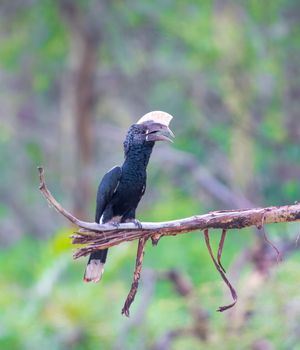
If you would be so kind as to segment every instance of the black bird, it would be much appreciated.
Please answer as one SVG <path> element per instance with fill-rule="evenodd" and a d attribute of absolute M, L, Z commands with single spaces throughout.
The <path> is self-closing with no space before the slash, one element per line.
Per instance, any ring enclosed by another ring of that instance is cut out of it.
<path fill-rule="evenodd" d="M 124 152 L 125 160 L 122 166 L 116 166 L 105 174 L 98 188 L 95 221 L 98 223 L 112 223 L 117 224 L 127 222 L 134 222 L 140 226 L 139 222 L 135 219 L 136 211 L 139 202 L 145 191 L 146 185 L 146 170 L 153 147 L 156 141 L 172 141 L 171 139 L 174 135 L 168 126 L 172 118 L 172 116 L 165 112 L 155 111 L 144 115 L 137 123 L 132 125 L 129 129 L 124 144 Z M 108 249 L 104 249 L 91 254 L 85 271 L 84 281 L 89 282 L 98 282 L 102 276 L 107 255 Z"/>

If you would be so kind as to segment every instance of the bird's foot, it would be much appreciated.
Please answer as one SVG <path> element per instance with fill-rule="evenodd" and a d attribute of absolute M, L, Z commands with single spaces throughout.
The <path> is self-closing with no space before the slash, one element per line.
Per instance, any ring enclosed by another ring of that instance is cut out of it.
<path fill-rule="evenodd" d="M 142 229 L 142 225 L 140 221 L 136 219 L 135 218 L 133 222 L 134 224 L 137 228 Z"/>
<path fill-rule="evenodd" d="M 109 224 L 113 226 L 117 229 L 120 227 L 120 223 L 116 221 L 110 221 Z"/>
<path fill-rule="evenodd" d="M 133 223 L 138 229 L 142 229 L 142 225 L 140 221 L 136 219 L 129 219 L 125 221 L 128 223 Z"/>

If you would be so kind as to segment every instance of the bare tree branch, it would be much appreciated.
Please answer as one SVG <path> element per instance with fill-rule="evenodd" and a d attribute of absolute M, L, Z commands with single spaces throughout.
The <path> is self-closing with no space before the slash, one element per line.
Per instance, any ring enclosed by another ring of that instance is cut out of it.
<path fill-rule="evenodd" d="M 235 290 L 225 275 L 225 270 L 221 263 L 221 257 L 227 229 L 240 229 L 245 227 L 254 226 L 258 228 L 262 228 L 264 224 L 296 221 L 300 221 L 300 204 L 296 204 L 287 206 L 233 210 L 210 212 L 210 213 L 172 221 L 155 223 L 145 222 L 141 223 L 141 227 L 137 227 L 132 223 L 127 223 L 121 224 L 117 227 L 109 224 L 101 224 L 87 222 L 79 220 L 63 208 L 55 199 L 47 188 L 45 180 L 43 167 L 39 167 L 40 184 L 39 188 L 48 202 L 60 213 L 80 229 L 73 237 L 72 243 L 84 245 L 77 250 L 74 254 L 75 259 L 95 251 L 117 245 L 123 242 L 138 239 L 139 241 L 137 252 L 136 263 L 132 285 L 121 313 L 129 317 L 129 309 L 134 299 L 137 292 L 142 267 L 145 245 L 150 237 L 155 246 L 162 236 L 176 235 L 197 230 L 203 230 L 207 247 L 214 264 L 227 286 L 229 287 L 233 301 L 230 305 L 220 307 L 218 311 L 224 311 L 234 306 L 237 300 L 237 295 Z M 222 229 L 222 234 L 218 249 L 217 261 L 214 256 L 210 245 L 208 232 L 209 228 Z"/>
<path fill-rule="evenodd" d="M 78 244 L 85 245 L 77 250 L 74 254 L 74 259 L 87 255 L 93 251 L 106 248 L 120 244 L 127 241 L 131 241 L 143 238 L 155 237 L 155 241 L 160 237 L 181 234 L 198 230 L 211 229 L 240 229 L 246 227 L 254 226 L 261 228 L 264 224 L 300 221 L 300 203 L 291 205 L 271 207 L 221 211 L 211 212 L 207 214 L 194 216 L 177 220 L 162 222 L 141 222 L 142 228 L 138 228 L 132 223 L 119 224 L 119 228 L 109 224 L 100 224 L 89 222 L 79 220 L 62 207 L 51 194 L 46 186 L 43 167 L 39 167 L 40 181 L 40 189 L 47 201 L 60 213 L 75 225 L 80 228 L 79 232 L 73 235 L 73 244 Z"/>

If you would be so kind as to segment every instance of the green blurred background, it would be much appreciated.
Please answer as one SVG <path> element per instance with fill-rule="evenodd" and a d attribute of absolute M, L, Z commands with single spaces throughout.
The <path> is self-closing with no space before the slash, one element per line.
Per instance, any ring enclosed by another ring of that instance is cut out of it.
<path fill-rule="evenodd" d="M 129 320 L 119 314 L 130 286 L 135 259 L 136 243 L 124 244 L 110 250 L 105 274 L 100 284 L 83 284 L 82 279 L 86 259 L 72 260 L 73 248 L 68 237 L 73 231 L 68 222 L 47 205 L 38 190 L 37 165 L 45 166 L 48 186 L 57 199 L 68 209 L 82 219 L 94 220 L 96 186 L 106 171 L 123 160 L 122 143 L 128 126 L 150 110 L 163 110 L 175 115 L 171 125 L 176 137 L 174 145 L 156 145 L 148 170 L 148 188 L 137 213 L 140 220 L 157 221 L 179 218 L 214 210 L 290 204 L 300 199 L 300 154 L 299 146 L 300 130 L 300 3 L 296 0 L 248 1 L 110 0 L 2 0 L 0 4 L 0 162 L 1 168 L 0 201 L 0 349 L 149 349 L 153 350 L 182 349 L 300 349 L 300 256 L 296 241 L 300 231 L 299 224 L 267 225 L 266 232 L 282 253 L 284 262 L 277 264 L 275 251 L 263 240 L 263 232 L 253 229 L 229 232 L 225 245 L 223 261 L 240 297 L 236 307 L 222 314 L 216 312 L 217 307 L 230 302 L 230 296 L 211 261 L 200 232 L 162 239 L 156 248 L 147 245 L 141 284 Z M 212 231 L 212 238 L 215 249 L 220 232 Z"/>

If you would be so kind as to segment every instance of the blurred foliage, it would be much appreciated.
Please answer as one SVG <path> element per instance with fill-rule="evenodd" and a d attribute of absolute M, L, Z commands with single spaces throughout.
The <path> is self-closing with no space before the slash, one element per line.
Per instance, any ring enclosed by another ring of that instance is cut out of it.
<path fill-rule="evenodd" d="M 44 164 L 48 185 L 58 200 L 71 210 L 80 202 L 85 209 L 85 219 L 92 219 L 97 185 L 103 173 L 122 160 L 122 141 L 128 126 L 149 110 L 164 110 L 174 115 L 172 127 L 177 137 L 174 145 L 157 145 L 150 161 L 147 190 L 139 209 L 139 220 L 159 221 L 189 216 L 215 209 L 229 209 L 234 202 L 216 195 L 209 186 L 200 186 L 196 172 L 182 166 L 181 155 L 192 156 L 194 165 L 203 167 L 214 180 L 226 187 L 233 197 L 244 197 L 254 206 L 283 205 L 299 200 L 300 156 L 300 75 L 299 64 L 300 42 L 300 6 L 297 0 L 274 0 L 267 5 L 259 0 L 239 1 L 172 1 L 28 0 L 2 1 L 0 5 L 0 99 L 1 106 L 0 149 L 1 180 L 0 187 L 0 265 L 0 349 L 152 349 L 167 332 L 193 324 L 187 300 L 177 294 L 170 282 L 162 280 L 154 282 L 152 295 L 144 279 L 132 309 L 130 321 L 120 316 L 120 311 L 129 287 L 135 257 L 136 243 L 111 248 L 103 281 L 98 285 L 82 284 L 85 260 L 73 262 L 69 236 L 72 232 L 66 221 L 49 208 L 38 192 L 37 165 Z M 291 242 L 284 262 L 270 269 L 263 279 L 250 256 L 259 241 L 253 230 L 231 231 L 225 244 L 223 260 L 233 278 L 241 299 L 232 313 L 218 314 L 214 310 L 229 298 L 210 260 L 200 232 L 162 239 L 156 248 L 146 247 L 145 270 L 163 271 L 175 268 L 192 281 L 197 297 L 195 307 L 200 306 L 207 312 L 209 328 L 207 343 L 190 336 L 176 337 L 170 349 L 300 349 L 299 251 L 294 243 L 299 233 L 299 224 L 267 226 L 268 237 L 278 243 Z M 81 141 L 80 117 L 75 118 L 84 112 L 83 125 L 91 132 Z M 79 104 L 88 87 L 91 91 L 88 103 Z M 212 243 L 216 249 L 219 232 L 212 231 Z M 91 150 L 82 164 L 81 148 Z M 239 263 L 244 253 L 248 253 L 245 264 Z"/>

